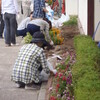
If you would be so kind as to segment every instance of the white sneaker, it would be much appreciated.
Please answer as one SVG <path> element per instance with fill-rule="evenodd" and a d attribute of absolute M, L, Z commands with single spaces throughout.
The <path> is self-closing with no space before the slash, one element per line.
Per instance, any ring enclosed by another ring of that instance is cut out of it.
<path fill-rule="evenodd" d="M 18 46 L 20 45 L 16 43 L 16 44 L 11 43 L 11 46 Z"/>

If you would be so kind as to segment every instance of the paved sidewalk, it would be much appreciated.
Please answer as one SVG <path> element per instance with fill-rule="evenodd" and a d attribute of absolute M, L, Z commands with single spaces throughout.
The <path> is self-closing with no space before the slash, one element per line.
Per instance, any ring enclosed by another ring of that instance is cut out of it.
<path fill-rule="evenodd" d="M 46 87 L 47 83 L 43 83 L 40 90 L 28 90 L 16 88 L 16 86 L 14 82 L 12 82 L 10 78 L 11 78 L 12 70 L 13 66 L 15 62 L 16 57 L 17 59 L 18 52 L 21 47 L 21 45 L 17 46 L 7 47 L 5 47 L 4 39 L 0 39 L 0 100 L 45 100 Z M 20 43 L 21 39 L 21 37 L 19 37 L 18 39 L 17 37 L 17 42 Z"/>

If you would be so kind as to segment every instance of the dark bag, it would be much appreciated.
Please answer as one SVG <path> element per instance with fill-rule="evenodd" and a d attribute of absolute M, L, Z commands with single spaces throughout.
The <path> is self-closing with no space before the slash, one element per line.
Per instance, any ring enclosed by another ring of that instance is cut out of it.
<path fill-rule="evenodd" d="M 21 14 L 23 14 L 23 10 L 22 1 L 21 4 Z"/>

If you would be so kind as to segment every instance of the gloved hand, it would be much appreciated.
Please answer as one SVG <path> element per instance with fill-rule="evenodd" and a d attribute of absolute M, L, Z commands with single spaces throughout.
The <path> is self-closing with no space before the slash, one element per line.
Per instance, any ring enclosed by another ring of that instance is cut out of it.
<path fill-rule="evenodd" d="M 58 70 L 54 69 L 52 71 L 54 75 L 58 72 L 56 71 Z"/>
<path fill-rule="evenodd" d="M 54 45 L 54 44 L 52 40 L 50 42 L 51 47 L 52 46 Z"/>

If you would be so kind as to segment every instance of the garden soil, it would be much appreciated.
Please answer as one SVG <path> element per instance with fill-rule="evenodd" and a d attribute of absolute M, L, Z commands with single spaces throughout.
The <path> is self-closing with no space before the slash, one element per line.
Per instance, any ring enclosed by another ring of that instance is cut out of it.
<path fill-rule="evenodd" d="M 56 45 L 55 48 L 49 51 L 48 50 L 48 55 L 57 54 L 57 55 L 61 55 L 67 51 L 70 51 L 75 52 L 74 47 L 74 37 L 79 34 L 79 30 L 77 26 L 64 26 L 60 27 L 62 37 L 64 38 L 63 44 L 59 45 Z"/>
<path fill-rule="evenodd" d="M 67 52 L 67 51 L 71 51 L 70 52 L 75 54 L 74 43 L 74 37 L 79 34 L 79 30 L 77 26 L 63 26 L 59 29 L 61 30 L 61 34 L 64 39 L 63 44 L 59 45 L 56 45 L 55 48 L 47 52 L 49 57 L 50 56 L 53 54 L 59 55 L 60 57 L 64 58 L 63 61 L 64 60 L 66 59 L 64 57 L 63 54 Z M 49 89 L 52 85 L 52 80 L 53 76 L 50 76 L 49 80 L 48 81 L 47 87 L 46 98 L 45 100 L 49 100 Z"/>

